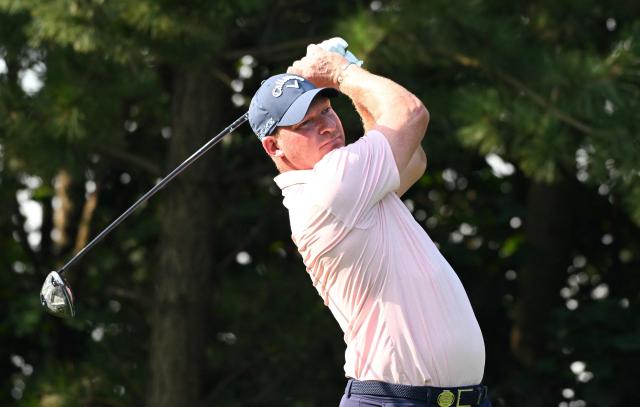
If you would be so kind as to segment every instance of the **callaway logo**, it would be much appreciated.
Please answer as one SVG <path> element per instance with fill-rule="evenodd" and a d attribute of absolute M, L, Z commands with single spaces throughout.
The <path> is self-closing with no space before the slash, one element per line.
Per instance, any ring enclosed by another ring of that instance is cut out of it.
<path fill-rule="evenodd" d="M 299 84 L 298 81 L 304 81 L 304 78 L 294 75 L 287 75 L 275 81 L 275 85 L 272 91 L 272 96 L 277 97 L 281 96 L 283 91 L 283 87 L 294 88 L 299 88 Z M 293 80 L 293 82 L 289 84 L 286 84 L 286 82 Z"/>

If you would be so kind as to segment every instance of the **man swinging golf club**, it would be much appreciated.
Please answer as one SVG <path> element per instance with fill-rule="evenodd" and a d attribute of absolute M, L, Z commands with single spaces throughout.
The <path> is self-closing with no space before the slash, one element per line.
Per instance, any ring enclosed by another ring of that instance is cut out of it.
<path fill-rule="evenodd" d="M 283 203 L 289 212 L 292 236 L 314 285 L 343 330 L 346 346 L 345 374 L 349 379 L 340 407 L 371 406 L 490 406 L 485 386 L 480 385 L 483 376 L 485 353 L 482 335 L 464 288 L 454 271 L 399 198 L 426 170 L 426 156 L 421 146 L 430 115 L 418 97 L 392 81 L 368 72 L 339 54 L 312 44 L 308 47 L 306 56 L 292 65 L 287 72 L 267 79 L 254 95 L 249 110 L 249 123 L 281 174 L 274 178 L 284 197 Z M 342 124 L 331 106 L 330 98 L 338 95 L 338 90 L 351 99 L 363 122 L 365 134 L 352 144 L 346 145 Z"/>

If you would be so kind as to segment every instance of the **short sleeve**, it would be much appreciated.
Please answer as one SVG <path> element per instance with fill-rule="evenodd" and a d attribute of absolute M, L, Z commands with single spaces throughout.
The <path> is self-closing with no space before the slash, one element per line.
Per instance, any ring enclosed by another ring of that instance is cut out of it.
<path fill-rule="evenodd" d="M 307 186 L 311 192 L 311 196 L 315 204 L 327 210 L 346 224 L 352 226 L 378 202 L 388 194 L 393 193 L 400 186 L 400 177 L 391 148 L 385 136 L 378 131 L 369 131 L 357 141 L 349 145 L 326 154 L 314 167 L 311 179 Z"/>

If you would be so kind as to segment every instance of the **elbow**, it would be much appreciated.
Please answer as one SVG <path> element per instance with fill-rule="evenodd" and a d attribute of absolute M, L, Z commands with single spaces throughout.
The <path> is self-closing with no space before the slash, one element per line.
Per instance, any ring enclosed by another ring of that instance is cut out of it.
<path fill-rule="evenodd" d="M 419 132 L 423 137 L 426 132 L 427 127 L 430 119 L 430 114 L 425 105 L 416 97 L 416 103 L 412 111 L 412 120 L 415 124 L 416 128 L 421 130 Z"/>

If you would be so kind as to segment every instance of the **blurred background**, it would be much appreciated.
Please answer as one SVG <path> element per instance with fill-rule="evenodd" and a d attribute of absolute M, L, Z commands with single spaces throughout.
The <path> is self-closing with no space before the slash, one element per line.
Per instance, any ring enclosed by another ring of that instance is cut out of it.
<path fill-rule="evenodd" d="M 484 333 L 487 351 L 485 378 L 495 406 L 619 407 L 640 400 L 640 118 L 640 3 L 607 1 L 401 0 L 352 1 L 0 0 L 0 405 L 56 407 L 61 406 L 337 406 L 344 387 L 342 333 L 317 294 L 290 239 L 288 218 L 273 178 L 277 172 L 246 124 L 153 198 L 66 274 L 76 295 L 77 315 L 74 320 L 60 320 L 43 313 L 37 296 L 46 273 L 59 267 L 175 166 L 247 110 L 250 97 L 262 81 L 304 55 L 307 44 L 342 35 L 370 71 L 392 78 L 419 96 L 432 114 L 424 146 L 430 163 L 426 175 L 402 198 L 458 273 L 467 290 Z M 348 99 L 334 103 L 352 141 L 361 135 L 361 125 Z"/>

